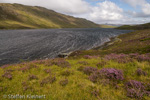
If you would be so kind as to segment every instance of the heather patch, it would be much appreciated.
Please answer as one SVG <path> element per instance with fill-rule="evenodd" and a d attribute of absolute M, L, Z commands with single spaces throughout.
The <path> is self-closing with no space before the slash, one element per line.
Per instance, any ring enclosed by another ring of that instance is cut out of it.
<path fill-rule="evenodd" d="M 10 72 L 6 72 L 1 76 L 10 80 L 13 78 L 12 74 Z"/>
<path fill-rule="evenodd" d="M 148 91 L 146 91 L 146 87 L 145 87 L 144 83 L 134 80 L 130 80 L 130 81 L 125 84 L 125 85 L 127 92 L 127 96 L 133 98 L 141 99 L 144 95 L 148 93 Z"/>
<path fill-rule="evenodd" d="M 100 56 L 95 56 L 85 55 L 83 57 L 86 59 L 96 59 Z"/>
<path fill-rule="evenodd" d="M 90 75 L 89 78 L 92 82 L 97 82 L 102 79 L 107 79 L 115 81 L 122 81 L 124 79 L 122 70 L 120 70 L 112 68 L 104 68 L 102 69 L 97 71 Z"/>
<path fill-rule="evenodd" d="M 95 72 L 96 71 L 98 71 L 98 69 L 93 67 L 84 67 L 83 72 L 88 75 L 89 75 Z"/>
<path fill-rule="evenodd" d="M 56 65 L 63 68 L 70 68 L 71 66 L 69 62 L 64 59 L 54 59 L 52 62 L 52 64 Z"/>
<path fill-rule="evenodd" d="M 147 55 L 140 55 L 135 58 L 140 62 L 143 61 L 150 61 L 150 57 Z"/>
<path fill-rule="evenodd" d="M 33 68 L 38 68 L 38 66 L 34 64 L 25 64 L 27 65 L 23 65 L 25 66 L 20 68 L 17 70 L 24 72 L 26 72 Z"/>
<path fill-rule="evenodd" d="M 100 70 L 99 73 L 106 78 L 110 79 L 111 80 L 123 80 L 124 79 L 122 70 L 120 70 L 112 68 L 104 68 Z"/>
<path fill-rule="evenodd" d="M 26 72 L 31 69 L 30 67 L 26 66 L 21 68 L 20 68 L 17 70 L 24 72 Z"/>
<path fill-rule="evenodd" d="M 0 67 L 3 68 L 4 68 L 4 69 L 10 66 L 11 65 L 4 65 Z"/>
<path fill-rule="evenodd" d="M 139 76 L 143 75 L 146 76 L 148 74 L 140 68 L 139 67 L 136 71 L 136 74 Z"/>
<path fill-rule="evenodd" d="M 35 75 L 29 75 L 28 80 L 35 80 L 33 79 L 38 80 L 38 77 Z"/>
<path fill-rule="evenodd" d="M 124 54 L 116 54 L 112 53 L 110 54 L 105 56 L 106 61 L 107 60 L 110 60 L 123 59 L 128 57 L 128 55 Z"/>
<path fill-rule="evenodd" d="M 22 82 L 22 86 L 24 91 L 31 90 L 32 90 L 32 87 L 26 82 Z"/>
<path fill-rule="evenodd" d="M 119 63 L 126 63 L 134 61 L 133 60 L 133 59 L 129 57 L 129 55 L 121 53 L 122 54 L 115 54 L 113 53 L 105 56 L 105 60 L 113 60 L 118 62 Z"/>
<path fill-rule="evenodd" d="M 60 80 L 59 84 L 62 86 L 66 86 L 68 83 L 68 79 L 62 79 L 64 80 Z"/>
<path fill-rule="evenodd" d="M 95 89 L 91 91 L 91 94 L 97 97 L 98 99 L 99 97 L 100 91 L 97 89 Z"/>
<path fill-rule="evenodd" d="M 44 72 L 50 74 L 51 73 L 51 69 L 44 69 Z"/>
<path fill-rule="evenodd" d="M 51 76 L 51 75 L 43 79 L 40 83 L 41 86 L 43 86 L 47 84 L 51 84 L 55 82 L 56 81 L 56 77 L 55 76 Z"/>
<path fill-rule="evenodd" d="M 35 60 L 30 63 L 39 64 L 45 64 L 45 61 L 43 60 Z"/>
<path fill-rule="evenodd" d="M 99 68 L 103 67 L 108 63 L 106 61 L 102 61 L 100 62 L 95 65 Z"/>
<path fill-rule="evenodd" d="M 109 54 L 105 56 L 105 60 L 113 60 L 118 62 L 119 63 L 124 63 L 133 62 L 134 60 L 135 59 L 139 61 L 139 62 L 146 61 L 150 61 L 150 57 L 149 54 L 141 54 L 141 55 L 137 53 L 126 54 L 120 53 L 122 54 L 117 54 L 111 53 L 113 54 Z"/>

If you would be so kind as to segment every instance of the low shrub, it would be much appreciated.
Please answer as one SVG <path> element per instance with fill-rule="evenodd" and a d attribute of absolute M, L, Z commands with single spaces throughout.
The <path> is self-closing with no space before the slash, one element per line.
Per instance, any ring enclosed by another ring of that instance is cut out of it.
<path fill-rule="evenodd" d="M 10 72 L 6 72 L 1 76 L 10 80 L 12 79 L 12 74 Z"/>
<path fill-rule="evenodd" d="M 136 71 L 136 74 L 139 76 L 143 75 L 146 76 L 148 74 L 140 68 L 139 67 Z"/>
<path fill-rule="evenodd" d="M 64 79 L 62 80 L 58 83 L 62 86 L 66 86 L 68 83 L 68 79 Z"/>
<path fill-rule="evenodd" d="M 122 81 L 124 79 L 123 74 L 124 73 L 120 70 L 112 68 L 104 68 L 102 69 L 97 71 L 90 75 L 89 78 L 92 82 L 96 82 L 102 79 L 107 79 L 115 81 Z"/>
<path fill-rule="evenodd" d="M 83 70 L 84 73 L 88 75 L 92 74 L 93 73 L 99 69 L 92 67 L 85 67 Z"/>
<path fill-rule="evenodd" d="M 44 86 L 46 84 L 51 84 L 55 82 L 56 81 L 56 77 L 54 76 L 49 76 L 45 78 L 40 82 L 41 87 L 42 86 Z"/>
<path fill-rule="evenodd" d="M 34 79 L 38 80 L 38 77 L 35 75 L 29 75 L 28 80 L 34 80 Z"/>

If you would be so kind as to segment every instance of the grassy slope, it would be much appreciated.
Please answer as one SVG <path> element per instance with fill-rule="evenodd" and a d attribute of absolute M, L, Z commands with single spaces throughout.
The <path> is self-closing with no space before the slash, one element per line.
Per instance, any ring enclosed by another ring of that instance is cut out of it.
<path fill-rule="evenodd" d="M 98 27 L 100 26 L 92 22 L 85 19 L 80 18 L 76 18 L 69 16 L 54 12 L 54 11 L 46 9 L 47 8 L 38 7 L 28 6 L 17 4 L 6 4 L 0 3 L 0 29 L 18 29 L 39 28 L 87 28 Z"/>
<path fill-rule="evenodd" d="M 137 25 L 129 26 L 131 25 L 126 25 L 118 27 L 117 29 L 124 29 L 133 30 L 137 30 L 150 29 L 150 23 L 146 23 L 146 24 Z"/>
<path fill-rule="evenodd" d="M 43 60 L 34 61 L 30 62 L 25 62 L 20 64 L 12 65 L 6 65 L 0 68 L 0 98 L 6 100 L 2 96 L 5 94 L 17 94 L 26 95 L 30 94 L 34 95 L 37 94 L 42 95 L 42 94 L 46 95 L 46 99 L 57 100 L 114 100 L 135 100 L 139 99 L 148 100 L 150 99 L 150 97 L 144 94 L 141 98 L 135 96 L 132 98 L 127 96 L 127 90 L 125 86 L 126 82 L 133 80 L 139 81 L 148 84 L 150 75 L 150 54 L 149 56 L 149 60 L 139 60 L 135 57 L 128 57 L 124 59 L 117 58 L 116 60 L 110 60 L 104 59 L 102 55 L 112 53 L 130 53 L 134 52 L 143 53 L 150 53 L 149 48 L 150 44 L 150 30 L 143 30 L 134 32 L 118 36 L 123 40 L 116 43 L 103 50 L 94 50 L 78 52 L 73 55 L 69 58 L 65 59 Z M 91 66 L 91 67 L 100 69 L 107 68 L 113 68 L 117 69 L 122 70 L 124 79 L 123 81 L 118 81 L 114 80 L 112 81 L 104 78 L 100 78 L 99 82 L 95 83 L 89 80 L 89 75 L 87 75 L 83 72 L 82 68 L 88 67 L 86 66 Z M 142 74 L 138 76 L 137 70 L 140 68 L 143 72 L 147 73 L 147 75 Z M 50 82 L 44 84 L 46 85 L 41 86 L 41 82 Z M 85 56 L 83 55 L 93 55 L 91 56 Z M 57 80 L 52 79 L 53 76 Z M 44 72 L 46 68 L 47 72 Z M 146 89 L 149 90 L 148 86 Z M 45 79 L 48 77 L 50 79 Z M 148 54 L 144 55 L 147 56 Z M 116 56 L 119 57 L 121 56 Z M 50 68 L 50 73 L 49 71 Z M 12 80 L 11 78 L 12 75 Z"/>

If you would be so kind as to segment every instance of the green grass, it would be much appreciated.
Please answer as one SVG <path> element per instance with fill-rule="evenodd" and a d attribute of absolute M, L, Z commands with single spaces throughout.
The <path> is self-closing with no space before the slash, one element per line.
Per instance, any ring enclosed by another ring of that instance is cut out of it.
<path fill-rule="evenodd" d="M 15 94 L 26 95 L 32 94 L 33 95 L 45 95 L 47 100 L 51 99 L 52 100 L 100 100 L 98 99 L 107 100 L 123 100 L 121 99 L 130 100 L 135 100 L 126 96 L 126 91 L 123 84 L 129 80 L 136 80 L 144 82 L 148 82 L 150 75 L 150 66 L 148 62 L 140 62 L 136 61 L 127 63 L 120 63 L 113 61 L 107 61 L 107 64 L 103 66 L 98 68 L 98 69 L 107 68 L 114 68 L 123 70 L 125 80 L 122 82 L 118 83 L 119 88 L 115 89 L 112 85 L 108 84 L 96 83 L 91 82 L 88 78 L 88 75 L 85 74 L 77 69 L 81 66 L 86 66 L 97 67 L 96 64 L 102 61 L 101 58 L 96 58 L 88 59 L 82 58 L 74 60 L 70 59 L 69 59 L 65 59 L 70 63 L 71 67 L 69 68 L 63 68 L 59 66 L 55 65 L 46 65 L 51 62 L 50 61 L 50 60 L 37 61 L 29 62 L 24 63 L 15 65 L 9 65 L 9 67 L 4 68 L 0 68 L 0 75 L 2 75 L 8 70 L 14 70 L 10 73 L 12 73 L 12 80 L 10 80 L 4 77 L 0 76 L 0 90 L 0 96 L 1 100 L 4 100 L 3 95 Z M 56 81 L 54 83 L 43 85 L 45 86 L 40 86 L 40 84 L 41 80 L 50 75 L 56 77 Z M 141 68 L 149 74 L 146 76 L 137 76 L 136 73 L 137 68 Z M 66 86 L 62 86 L 59 82 L 64 79 L 68 79 L 68 83 Z M 31 69 L 26 70 L 28 71 L 23 72 L 17 69 L 19 69 L 27 66 L 31 66 Z M 38 77 L 38 79 L 28 80 L 29 75 L 34 75 Z M 98 96 L 93 95 L 91 91 L 98 90 L 99 90 Z M 28 86 L 27 90 L 24 90 L 25 86 L 21 85 L 24 81 Z M 44 69 L 51 69 L 51 73 L 46 73 L 45 74 Z M 62 73 L 66 72 L 66 70 L 70 72 L 72 74 L 63 75 Z M 89 63 L 87 64 L 89 65 L 84 65 L 80 63 L 78 63 L 82 61 Z M 150 99 L 150 97 L 144 96 L 145 99 Z M 34 66 L 38 66 L 36 67 L 34 69 Z"/>

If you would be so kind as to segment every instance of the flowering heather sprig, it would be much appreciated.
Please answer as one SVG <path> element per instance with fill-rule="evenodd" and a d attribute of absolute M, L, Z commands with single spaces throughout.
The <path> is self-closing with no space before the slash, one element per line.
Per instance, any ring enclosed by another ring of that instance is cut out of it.
<path fill-rule="evenodd" d="M 28 82 L 22 82 L 23 90 L 25 91 L 29 89 L 32 89 L 31 85 L 30 87 L 29 84 L 26 83 Z"/>
<path fill-rule="evenodd" d="M 62 80 L 58 83 L 62 86 L 66 86 L 68 83 L 68 79 L 64 79 Z"/>
<path fill-rule="evenodd" d="M 139 54 L 137 53 L 132 53 L 128 55 L 132 58 L 135 58 L 139 56 Z"/>
<path fill-rule="evenodd" d="M 71 66 L 69 62 L 64 59 L 54 59 L 52 62 L 52 64 L 56 65 L 63 68 L 70 68 Z"/>
<path fill-rule="evenodd" d="M 100 80 L 101 79 L 107 79 L 115 81 L 117 80 L 117 81 L 125 79 L 123 78 L 123 74 L 122 71 L 117 69 L 111 68 L 104 68 L 98 71 L 95 71 L 94 73 L 89 76 L 89 78 L 92 82 L 96 82 Z"/>
<path fill-rule="evenodd" d="M 10 69 L 8 69 L 4 72 L 12 72 L 16 70 Z"/>
<path fill-rule="evenodd" d="M 51 73 L 51 69 L 44 69 L 44 72 L 49 73 Z"/>
<path fill-rule="evenodd" d="M 42 86 L 44 86 L 46 84 L 51 84 L 56 81 L 56 77 L 54 76 L 49 76 L 45 78 L 40 82 L 41 87 Z"/>
<path fill-rule="evenodd" d="M 106 65 L 107 64 L 106 61 L 102 61 L 98 63 L 97 64 L 96 66 L 101 68 L 102 67 Z"/>
<path fill-rule="evenodd" d="M 12 78 L 12 74 L 10 72 L 6 72 L 1 76 L 11 80 Z"/>
<path fill-rule="evenodd" d="M 105 60 L 113 60 L 118 62 L 119 63 L 123 63 L 132 62 L 133 60 L 128 56 L 130 55 L 124 54 L 120 53 L 122 54 L 112 54 L 114 53 L 107 55 L 105 56 Z"/>
<path fill-rule="evenodd" d="M 124 78 L 123 79 L 123 74 L 122 70 L 120 70 L 112 68 L 104 68 L 100 70 L 99 73 L 103 76 L 109 79 L 114 80 L 123 80 Z"/>
<path fill-rule="evenodd" d="M 145 88 L 144 84 L 138 81 L 134 80 L 130 80 L 130 81 L 126 83 L 126 87 L 128 88 L 132 88 L 137 89 L 144 90 Z"/>
<path fill-rule="evenodd" d="M 11 65 L 5 65 L 1 66 L 1 68 L 6 68 L 10 66 Z"/>
<path fill-rule="evenodd" d="M 31 69 L 29 66 L 25 66 L 25 67 L 20 68 L 17 70 L 24 72 L 26 72 Z"/>
<path fill-rule="evenodd" d="M 39 78 L 35 75 L 29 75 L 28 80 L 32 80 L 35 79 L 37 80 Z"/>
<path fill-rule="evenodd" d="M 43 60 L 35 60 L 30 63 L 39 64 L 44 64 L 46 62 Z"/>
<path fill-rule="evenodd" d="M 98 72 L 98 71 L 94 73 L 89 76 L 89 80 L 95 83 L 101 78 L 101 77 Z"/>
<path fill-rule="evenodd" d="M 83 70 L 84 73 L 88 75 L 92 74 L 93 73 L 99 69 L 92 67 L 85 67 Z"/>
<path fill-rule="evenodd" d="M 136 71 L 137 75 L 139 76 L 143 75 L 146 76 L 148 74 L 140 68 L 139 67 Z"/>
<path fill-rule="evenodd" d="M 98 58 L 98 56 L 96 56 L 84 55 L 83 57 L 86 59 L 91 59 Z"/>
<path fill-rule="evenodd" d="M 98 89 L 94 89 L 91 93 L 93 95 L 97 97 L 99 96 L 100 92 Z"/>
<path fill-rule="evenodd" d="M 18 69 L 18 70 L 23 72 L 27 72 L 29 70 L 33 68 L 38 68 L 38 66 L 34 64 L 26 64 L 28 65 L 24 65 L 26 66 Z"/>
<path fill-rule="evenodd" d="M 125 84 L 125 85 L 127 92 L 127 96 L 133 98 L 142 98 L 145 93 L 146 93 L 144 84 L 138 81 L 132 80 L 130 80 L 130 81 Z"/>
<path fill-rule="evenodd" d="M 143 61 L 150 61 L 150 57 L 146 55 L 140 55 L 135 58 L 140 62 Z"/>
<path fill-rule="evenodd" d="M 44 64 L 46 66 L 52 66 L 53 64 L 53 60 L 49 59 L 50 60 L 46 60 Z"/>
<path fill-rule="evenodd" d="M 117 54 L 111 53 L 113 54 L 106 55 L 105 58 L 107 60 L 113 60 L 120 59 L 128 57 L 128 55 L 124 54 L 120 53 L 122 54 Z"/>

